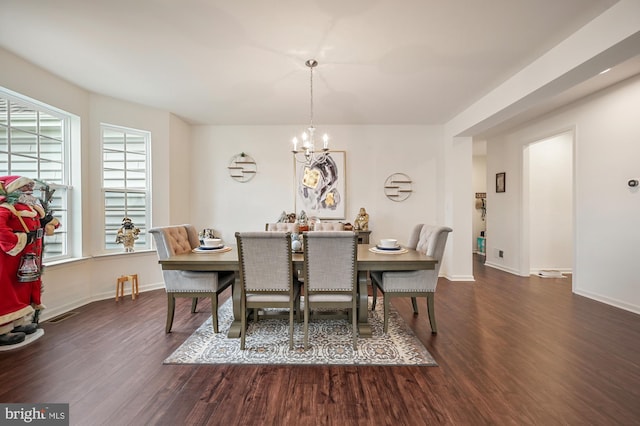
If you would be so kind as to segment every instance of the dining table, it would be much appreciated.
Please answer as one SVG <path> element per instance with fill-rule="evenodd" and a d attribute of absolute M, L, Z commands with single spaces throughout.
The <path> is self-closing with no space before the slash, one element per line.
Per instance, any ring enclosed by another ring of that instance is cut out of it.
<path fill-rule="evenodd" d="M 368 319 L 369 271 L 406 271 L 434 269 L 437 260 L 413 249 L 405 248 L 396 252 L 392 251 L 378 250 L 376 244 L 359 244 L 357 250 L 358 290 L 358 331 L 360 337 L 372 337 L 372 332 Z M 240 306 L 241 290 L 238 281 L 239 264 L 237 246 L 231 245 L 225 250 L 187 253 L 172 256 L 158 261 L 163 270 L 175 270 L 208 271 L 217 272 L 232 271 L 236 272 L 236 281 L 233 286 L 232 294 L 234 319 L 227 334 L 228 338 L 240 338 L 241 314 Z M 302 253 L 293 252 L 292 257 L 293 267 L 299 270 L 303 270 L 304 257 Z"/>

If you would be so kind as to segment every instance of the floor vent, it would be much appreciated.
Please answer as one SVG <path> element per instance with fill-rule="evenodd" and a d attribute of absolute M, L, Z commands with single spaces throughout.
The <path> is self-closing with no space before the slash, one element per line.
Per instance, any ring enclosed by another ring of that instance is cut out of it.
<path fill-rule="evenodd" d="M 45 322 L 52 323 L 58 323 L 63 321 L 80 313 L 78 312 L 69 312 L 65 313 L 50 319 Z"/>
<path fill-rule="evenodd" d="M 564 277 L 560 271 L 554 270 L 543 270 L 539 271 L 538 276 L 545 278 L 564 278 Z"/>

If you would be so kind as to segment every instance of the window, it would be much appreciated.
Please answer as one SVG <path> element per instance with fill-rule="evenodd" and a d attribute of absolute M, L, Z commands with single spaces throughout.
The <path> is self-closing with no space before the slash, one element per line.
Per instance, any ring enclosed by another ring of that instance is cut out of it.
<path fill-rule="evenodd" d="M 0 88 L 0 175 L 17 175 L 39 180 L 47 184 L 54 192 L 48 206 L 53 212 L 54 216 L 60 220 L 61 225 L 52 236 L 45 236 L 43 260 L 55 260 L 69 257 L 68 248 L 69 237 L 67 225 L 69 217 L 70 181 L 70 163 L 69 156 L 71 115 L 33 100 Z M 44 191 L 34 191 L 34 196 L 44 199 Z"/>
<path fill-rule="evenodd" d="M 104 246 L 106 250 L 122 250 L 122 246 L 116 243 L 116 235 L 125 217 L 130 218 L 135 226 L 140 229 L 139 238 L 134 245 L 138 248 L 150 248 L 150 241 L 148 237 L 147 230 L 150 223 L 150 196 L 149 159 L 150 133 L 146 131 L 125 128 L 103 124 L 101 128 L 101 132 L 103 159 L 103 195 L 105 216 L 104 217 L 105 237 Z"/>

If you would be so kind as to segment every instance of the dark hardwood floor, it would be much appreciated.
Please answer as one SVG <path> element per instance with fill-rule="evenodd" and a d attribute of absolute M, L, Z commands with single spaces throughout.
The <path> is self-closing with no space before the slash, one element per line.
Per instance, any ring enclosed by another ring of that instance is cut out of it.
<path fill-rule="evenodd" d="M 485 425 L 640 425 L 640 316 L 572 294 L 570 279 L 523 278 L 485 267 L 476 259 L 476 283 L 440 281 L 435 302 L 439 333 L 431 336 L 423 300 L 419 317 L 413 317 L 409 300 L 397 299 L 394 304 L 438 362 L 439 367 L 234 366 L 162 365 L 163 360 L 175 349 L 210 315 L 210 304 L 201 302 L 198 313 L 191 315 L 189 300 L 179 299 L 172 334 L 165 334 L 166 297 L 163 291 L 144 292 L 137 300 L 95 302 L 75 311 L 79 313 L 56 324 L 44 322 L 45 336 L 27 347 L 0 353 L 0 402 L 70 403 L 70 422 L 74 425 L 186 425 L 209 424 L 232 425 L 420 425 L 424 424 Z"/>

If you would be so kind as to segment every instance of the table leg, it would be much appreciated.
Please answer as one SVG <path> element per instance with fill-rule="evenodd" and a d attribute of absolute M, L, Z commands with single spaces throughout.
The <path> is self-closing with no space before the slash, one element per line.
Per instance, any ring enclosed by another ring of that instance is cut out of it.
<path fill-rule="evenodd" d="M 359 337 L 368 338 L 372 336 L 371 326 L 368 322 L 368 276 L 367 271 L 359 271 L 358 274 L 358 314 L 358 323 Z"/>
<path fill-rule="evenodd" d="M 230 338 L 239 338 L 241 330 L 241 287 L 240 289 L 241 284 L 239 280 L 238 274 L 236 271 L 236 278 L 233 284 L 232 294 L 233 312 L 233 316 L 234 320 L 230 326 L 227 337 Z"/>

